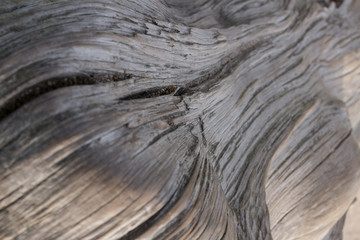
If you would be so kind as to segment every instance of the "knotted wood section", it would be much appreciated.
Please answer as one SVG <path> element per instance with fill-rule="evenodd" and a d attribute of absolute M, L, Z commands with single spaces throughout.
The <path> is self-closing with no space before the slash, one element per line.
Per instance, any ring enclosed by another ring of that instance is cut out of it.
<path fill-rule="evenodd" d="M 209 0 L 130 0 L 54 1 L 4 0 L 0 6 L 0 239 L 205 239 L 338 239 L 347 210 L 354 198 L 359 183 L 360 101 L 360 59 L 359 2 L 354 0 L 334 1 L 290 0 Z"/>

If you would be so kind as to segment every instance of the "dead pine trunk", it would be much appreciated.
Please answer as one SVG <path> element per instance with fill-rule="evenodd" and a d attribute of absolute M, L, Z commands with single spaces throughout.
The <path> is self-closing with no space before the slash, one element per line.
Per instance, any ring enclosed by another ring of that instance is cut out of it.
<path fill-rule="evenodd" d="M 346 212 L 357 192 L 359 180 L 360 106 L 360 2 L 355 0 L 221 0 L 94 0 L 90 1 L 2 0 L 0 6 L 0 239 L 32 240 L 119 239 L 216 239 L 244 240 L 339 239 Z"/>

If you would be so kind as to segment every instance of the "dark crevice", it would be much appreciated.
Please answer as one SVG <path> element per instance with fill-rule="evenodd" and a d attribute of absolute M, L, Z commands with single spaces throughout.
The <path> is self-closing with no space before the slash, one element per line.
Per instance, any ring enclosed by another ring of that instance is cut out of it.
<path fill-rule="evenodd" d="M 192 95 L 196 92 L 207 92 L 215 85 L 220 81 L 228 76 L 233 73 L 233 72 L 240 63 L 249 56 L 251 52 L 258 48 L 263 44 L 269 40 L 264 39 L 260 39 L 246 48 L 241 48 L 235 53 L 231 54 L 218 62 L 218 65 L 211 70 L 202 72 L 200 77 L 193 80 L 182 87 L 176 87 L 172 85 L 164 87 L 150 89 L 132 94 L 119 99 L 120 100 L 129 100 L 149 98 L 172 94 L 176 96 Z"/>
<path fill-rule="evenodd" d="M 199 124 L 201 132 L 201 136 L 202 136 L 203 143 L 205 146 L 206 148 L 207 146 L 207 142 L 205 136 L 204 123 L 201 118 L 201 116 L 199 116 L 198 119 Z"/>
<path fill-rule="evenodd" d="M 186 84 L 184 88 L 178 90 L 175 95 L 191 95 L 196 92 L 207 92 L 222 80 L 232 74 L 235 70 L 244 60 L 248 59 L 249 55 L 255 50 L 260 48 L 264 44 L 270 40 L 263 38 L 265 39 L 260 39 L 246 47 L 242 47 L 238 49 L 235 53 L 233 53 L 219 61 L 217 65 L 213 69 L 209 71 L 203 72 L 201 76 Z"/>
<path fill-rule="evenodd" d="M 342 5 L 343 1 L 344 0 L 319 0 L 320 4 L 326 7 L 330 7 L 330 6 L 333 1 L 338 9 L 341 5 Z"/>
<path fill-rule="evenodd" d="M 27 103 L 44 94 L 51 91 L 62 88 L 71 86 L 84 85 L 93 85 L 99 83 L 115 82 L 131 78 L 134 75 L 125 73 L 107 74 L 83 74 L 75 76 L 70 76 L 58 77 L 45 80 L 25 89 L 7 101 L 4 105 L 0 107 L 0 121 L 6 117 Z"/>
<path fill-rule="evenodd" d="M 178 88 L 172 85 L 170 86 L 155 88 L 153 88 L 139 92 L 123 97 L 119 99 L 120 101 L 127 100 L 143 99 L 156 97 L 160 96 L 167 95 L 174 93 L 177 89 Z"/>

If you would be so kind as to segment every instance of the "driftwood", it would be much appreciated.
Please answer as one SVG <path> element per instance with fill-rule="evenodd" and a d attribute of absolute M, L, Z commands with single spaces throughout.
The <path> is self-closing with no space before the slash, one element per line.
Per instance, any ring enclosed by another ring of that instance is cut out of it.
<path fill-rule="evenodd" d="M 360 30 L 360 1 L 268 0 L 176 0 L 95 0 L 89 1 L 1 0 L 0 9 L 0 239 L 34 240 L 67 239 L 336 239 L 340 237 L 345 214 L 357 191 L 359 178 L 360 102 Z"/>

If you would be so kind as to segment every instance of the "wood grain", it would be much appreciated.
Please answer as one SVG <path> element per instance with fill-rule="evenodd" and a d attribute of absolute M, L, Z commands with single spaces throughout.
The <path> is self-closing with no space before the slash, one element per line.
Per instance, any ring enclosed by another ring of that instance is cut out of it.
<path fill-rule="evenodd" d="M 360 36 L 358 11 L 360 7 L 355 0 L 333 1 L 288 0 L 160 1 L 102 1 L 5 0 L 0 7 L 0 239 L 7 239 L 247 239 L 330 239 L 340 236 L 341 220 L 354 198 L 359 182 L 360 103 L 359 66 Z"/>

